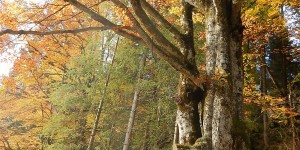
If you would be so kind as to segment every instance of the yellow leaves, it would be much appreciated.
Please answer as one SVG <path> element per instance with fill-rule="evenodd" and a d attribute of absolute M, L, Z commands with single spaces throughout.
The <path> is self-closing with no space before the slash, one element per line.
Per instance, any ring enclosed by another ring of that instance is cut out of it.
<path fill-rule="evenodd" d="M 274 97 L 269 95 L 263 96 L 261 96 L 261 92 L 257 90 L 255 91 L 256 90 L 251 90 L 251 87 L 247 87 L 247 85 L 244 89 L 244 103 L 249 105 L 250 104 L 254 104 L 259 106 L 263 109 L 260 111 L 264 112 L 268 112 L 271 118 L 282 120 L 287 119 L 285 118 L 293 117 L 299 115 L 299 113 L 295 112 L 295 109 L 290 107 L 287 107 L 286 105 L 287 103 L 285 98 L 278 97 Z M 254 89 L 258 88 L 256 87 L 254 87 Z M 247 113 L 250 114 L 250 112 Z"/>
<path fill-rule="evenodd" d="M 278 0 L 258 0 L 255 2 L 259 5 L 267 6 L 271 7 L 275 7 L 279 8 L 284 5 L 289 5 L 290 2 L 286 1 Z"/>
<path fill-rule="evenodd" d="M 265 44 L 270 40 L 268 39 L 274 35 L 280 35 L 285 34 L 286 29 L 285 24 L 286 22 L 283 16 L 284 15 L 280 13 L 281 5 L 281 1 L 274 1 L 266 0 L 268 1 L 260 0 L 257 1 L 249 4 L 249 5 L 246 10 L 245 9 L 242 18 L 244 27 L 245 25 L 244 36 L 244 44 L 250 43 L 252 46 L 251 48 L 253 52 L 257 52 L 264 48 Z"/>
<path fill-rule="evenodd" d="M 221 68 L 217 68 L 216 67 L 215 72 L 212 78 L 210 78 L 218 84 L 221 85 L 225 83 L 227 83 L 227 79 L 226 79 L 228 75 L 228 73 L 226 72 L 227 71 Z"/>
<path fill-rule="evenodd" d="M 173 14 L 177 16 L 180 16 L 181 12 L 181 8 L 180 5 L 176 5 L 178 6 L 171 7 L 171 9 L 169 11 L 170 14 Z"/>
<path fill-rule="evenodd" d="M 193 20 L 196 24 L 198 22 L 203 23 L 205 18 L 203 17 L 205 16 L 199 13 L 195 13 L 197 14 L 193 14 Z"/>
<path fill-rule="evenodd" d="M 177 2 L 177 0 L 148 0 L 149 3 L 157 9 L 159 10 L 161 8 L 165 6 L 167 6 L 171 4 L 173 2 Z"/>
<path fill-rule="evenodd" d="M 40 143 L 38 137 L 38 133 L 40 133 L 42 128 L 41 128 L 44 124 L 46 119 L 50 113 L 49 111 L 50 109 L 44 100 L 30 97 L 31 98 L 24 97 L 20 97 L 16 98 L 7 94 L 5 90 L 0 90 L 0 106 L 1 104 L 0 114 L 1 118 L 0 123 L 0 128 L 3 130 L 0 130 L 0 137 L 5 136 L 10 142 L 13 149 L 16 149 L 16 144 L 17 142 L 22 149 L 36 149 Z"/>

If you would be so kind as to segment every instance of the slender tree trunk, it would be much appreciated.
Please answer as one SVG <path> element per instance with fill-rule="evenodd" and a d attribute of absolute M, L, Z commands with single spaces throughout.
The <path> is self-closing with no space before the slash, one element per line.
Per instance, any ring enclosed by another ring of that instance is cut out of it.
<path fill-rule="evenodd" d="M 2 137 L 5 149 L 9 150 L 13 150 L 12 149 L 8 140 L 8 139 L 3 136 Z M 5 145 L 6 143 L 7 147 Z"/>
<path fill-rule="evenodd" d="M 114 126 L 114 124 L 112 124 L 111 127 L 110 134 L 108 142 L 108 149 L 110 149 L 112 138 Z"/>
<path fill-rule="evenodd" d="M 17 143 L 17 150 L 21 150 L 21 149 L 18 142 Z"/>
<path fill-rule="evenodd" d="M 263 98 L 264 99 L 267 94 L 266 83 L 266 75 L 267 71 L 266 67 L 268 66 L 266 66 L 265 53 L 266 53 L 264 49 L 261 53 L 261 58 L 262 56 L 261 62 L 262 60 L 261 73 L 261 95 Z M 268 141 L 268 119 L 267 112 L 266 110 L 262 112 L 263 118 L 263 133 L 264 149 L 266 150 L 268 147 L 269 146 Z M 265 103 L 264 105 L 266 105 L 263 107 L 268 107 L 267 105 L 269 104 Z"/>
<path fill-rule="evenodd" d="M 112 60 L 112 62 L 108 71 L 108 72 L 104 86 L 104 90 L 103 90 L 101 99 L 97 108 L 97 110 L 94 123 L 91 133 L 88 146 L 87 150 L 93 150 L 94 148 L 94 140 L 96 132 L 100 117 L 103 105 L 103 103 L 105 99 L 107 88 L 109 84 L 110 80 L 110 71 L 114 63 L 115 57 L 117 53 L 118 45 L 119 41 L 119 37 L 117 40 L 115 49 L 114 54 Z"/>
<path fill-rule="evenodd" d="M 292 134 L 292 150 L 296 150 L 297 148 L 297 141 L 296 143 L 297 135 L 296 131 L 297 133 L 296 129 L 293 115 L 292 117 L 290 117 L 291 128 Z M 292 104 L 292 100 L 290 99 L 290 105 L 293 109 L 293 106 L 291 104 Z"/>
<path fill-rule="evenodd" d="M 263 134 L 264 146 L 264 150 L 268 149 L 269 145 L 268 138 L 269 140 L 268 135 L 268 118 L 267 113 L 265 110 L 262 115 L 263 115 Z"/>
<path fill-rule="evenodd" d="M 123 148 L 123 150 L 127 150 L 129 149 L 131 136 L 133 124 L 134 124 L 134 120 L 136 112 L 137 106 L 140 90 L 141 89 L 136 89 L 134 95 L 133 103 L 131 111 L 129 120 L 127 129 L 124 143 Z"/>
<path fill-rule="evenodd" d="M 150 119 L 148 119 L 146 123 L 145 131 L 144 138 L 143 147 L 142 145 L 143 149 L 144 150 L 148 150 L 149 149 L 148 145 L 149 147 L 149 129 Z"/>
<path fill-rule="evenodd" d="M 173 150 L 176 149 L 176 146 L 179 142 L 179 131 L 177 123 L 175 123 L 174 135 L 173 140 Z"/>
<path fill-rule="evenodd" d="M 299 103 L 300 101 L 300 90 L 299 92 L 300 86 L 300 81 L 295 81 L 297 82 L 292 82 L 292 83 L 289 88 L 289 95 L 288 95 L 290 106 L 292 109 L 293 107 L 295 112 L 299 111 L 299 107 L 296 106 L 295 103 Z M 292 116 L 290 118 L 291 123 L 292 137 L 292 150 L 296 150 L 300 148 L 298 132 L 297 126 L 296 128 L 295 123 L 295 118 L 296 117 Z M 295 77 L 295 78 L 299 78 L 300 76 L 299 77 L 300 74 Z"/>
<path fill-rule="evenodd" d="M 123 150 L 128 150 L 130 145 L 130 142 L 132 131 L 133 126 L 135 117 L 138 104 L 138 102 L 140 90 L 139 84 L 142 77 L 143 71 L 143 69 L 145 65 L 147 52 L 144 52 L 140 61 L 138 73 L 137 79 L 137 83 L 135 89 L 133 101 L 131 110 L 130 115 L 130 117 L 128 122 L 128 126 L 127 130 L 123 147 Z"/>
<path fill-rule="evenodd" d="M 3 145 L 4 150 L 7 150 L 6 145 L 4 141 L 0 141 L 4 144 Z"/>

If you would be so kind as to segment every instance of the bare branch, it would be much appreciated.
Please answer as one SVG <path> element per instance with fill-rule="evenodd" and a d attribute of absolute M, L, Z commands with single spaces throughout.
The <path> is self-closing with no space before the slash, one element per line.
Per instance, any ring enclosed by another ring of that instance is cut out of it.
<path fill-rule="evenodd" d="M 111 29 L 107 27 L 88 27 L 86 28 L 70 30 L 62 30 L 46 31 L 34 31 L 18 30 L 14 30 L 8 29 L 1 31 L 0 32 L 0 36 L 7 34 L 18 35 L 24 35 L 28 34 L 35 35 L 49 35 L 56 34 L 69 33 L 74 34 L 83 32 L 92 31 L 101 31 Z"/>
<path fill-rule="evenodd" d="M 70 4 L 65 4 L 67 5 L 64 5 L 59 9 L 53 13 L 43 19 L 39 21 L 40 23 L 44 21 L 54 15 L 61 11 L 67 6 Z"/>

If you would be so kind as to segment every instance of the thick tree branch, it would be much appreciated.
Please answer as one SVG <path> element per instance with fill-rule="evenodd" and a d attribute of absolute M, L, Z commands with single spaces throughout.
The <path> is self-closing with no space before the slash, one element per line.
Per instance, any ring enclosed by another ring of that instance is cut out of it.
<path fill-rule="evenodd" d="M 93 11 L 92 9 L 80 3 L 76 0 L 64 0 L 78 9 L 86 13 L 91 16 L 91 18 L 97 21 L 103 25 L 103 27 L 93 27 L 81 29 L 68 30 L 46 31 L 26 31 L 22 30 L 16 31 L 8 29 L 0 32 L 0 36 L 6 34 L 21 34 L 44 35 L 51 35 L 63 33 L 77 33 L 86 31 L 97 30 L 111 30 L 120 35 L 142 45 L 145 45 L 156 53 L 163 59 L 169 63 L 173 68 L 185 75 L 195 82 L 198 85 L 203 84 L 198 80 L 199 74 L 196 65 L 188 61 L 180 51 L 179 48 L 174 45 L 164 37 L 164 35 L 155 27 L 154 27 L 153 23 L 144 11 L 139 1 L 140 0 L 132 0 L 132 3 L 135 4 L 133 8 L 135 9 L 134 12 L 136 16 L 133 16 L 127 7 L 122 3 L 118 0 L 111 0 L 117 7 L 126 9 L 126 15 L 130 17 L 134 24 L 134 28 L 132 27 L 120 26 L 113 23 L 107 19 Z M 135 19 L 138 18 L 138 20 Z"/>
<path fill-rule="evenodd" d="M 149 14 L 154 19 L 161 25 L 162 25 L 172 33 L 174 38 L 179 42 L 183 42 L 181 41 L 182 37 L 182 34 L 170 23 L 156 10 L 147 2 L 145 1 L 147 0 L 141 0 L 141 5 L 148 15 Z"/>
<path fill-rule="evenodd" d="M 176 57 L 177 56 L 174 57 L 170 52 L 166 51 L 165 47 L 161 46 L 154 42 L 154 38 L 152 34 L 147 34 L 142 28 L 140 24 L 131 13 L 125 5 L 118 0 L 109 0 L 112 2 L 118 7 L 124 10 L 125 10 L 125 14 L 132 20 L 135 26 L 137 31 L 141 36 L 145 43 L 143 44 L 146 46 L 150 49 L 157 53 L 160 57 L 169 63 L 173 68 L 189 77 L 194 81 L 198 81 L 197 78 L 199 73 L 196 67 L 186 60 L 178 50 L 180 58 Z M 143 12 L 146 16 L 150 22 L 151 25 L 152 23 L 146 14 Z M 157 30 L 161 35 L 162 38 L 163 36 L 163 35 Z M 142 10 L 141 6 L 139 10 Z M 159 43 L 163 45 L 165 44 L 163 43 Z M 146 24 L 144 23 L 142 22 L 142 24 Z M 175 47 L 174 45 L 175 49 L 178 49 Z"/>
<path fill-rule="evenodd" d="M 140 24 L 138 22 L 135 18 L 134 16 L 130 11 L 127 6 L 124 5 L 121 1 L 117 0 L 108 0 L 110 1 L 117 7 L 118 7 L 123 10 L 125 11 L 125 15 L 130 18 L 130 19 L 133 23 L 135 27 L 141 28 Z"/>
<path fill-rule="evenodd" d="M 194 41 L 194 33 L 193 22 L 192 13 L 194 6 L 191 5 L 183 0 L 182 1 L 182 20 L 181 18 L 183 28 L 185 32 L 184 34 L 184 38 L 182 39 L 184 47 L 183 52 L 182 52 L 187 59 L 193 64 L 196 64 L 195 58 L 195 54 Z"/>
<path fill-rule="evenodd" d="M 182 3 L 183 7 L 183 11 L 182 9 L 183 17 L 182 15 L 183 27 L 185 32 L 184 34 L 190 38 L 193 38 L 193 31 L 194 33 L 193 22 L 192 13 L 194 6 L 193 6 L 188 3 L 184 2 L 184 0 L 183 1 Z"/>
<path fill-rule="evenodd" d="M 131 39 L 133 41 L 146 46 L 157 53 L 160 57 L 166 61 L 176 70 L 182 73 L 194 81 L 197 85 L 201 86 L 202 82 L 200 82 L 199 77 L 199 72 L 194 64 L 191 64 L 175 46 L 171 43 L 153 26 L 155 31 L 157 31 L 159 35 L 155 35 L 151 32 L 147 34 L 143 29 L 140 24 L 131 13 L 125 5 L 118 0 L 110 0 L 118 7 L 125 10 L 126 15 L 133 21 L 136 30 L 139 35 L 130 35 L 128 31 L 122 30 L 112 30 L 124 37 Z M 116 26 L 108 20 L 94 12 L 82 4 L 75 0 L 66 0 L 79 9 L 87 13 L 95 20 L 101 23 L 105 26 Z M 138 9 L 144 13 L 140 14 L 139 11 L 135 11 L 135 16 L 136 14 L 139 19 L 138 15 L 142 15 L 146 15 L 146 22 L 140 22 L 144 25 L 147 25 L 149 28 L 149 25 L 153 24 L 143 10 L 139 2 Z M 154 39 L 159 37 L 164 40 L 159 39 L 154 40 Z M 156 44 L 160 42 L 160 45 Z"/>
<path fill-rule="evenodd" d="M 56 34 L 69 33 L 74 34 L 83 32 L 92 31 L 101 31 L 110 29 L 110 28 L 103 26 L 105 27 L 89 27 L 80 29 L 68 30 L 62 30 L 46 31 L 34 31 L 18 30 L 14 30 L 8 29 L 1 31 L 0 32 L 0 36 L 7 34 L 18 35 L 30 34 L 33 35 L 49 35 Z"/>
<path fill-rule="evenodd" d="M 144 11 L 141 6 L 140 0 L 131 0 L 131 5 L 132 3 L 133 10 L 137 17 L 137 19 L 140 23 L 146 32 L 153 40 L 156 43 L 164 49 L 170 56 L 171 57 L 175 58 L 180 61 L 183 62 L 184 62 L 184 58 L 182 53 L 180 52 L 178 48 L 174 46 L 171 42 L 167 40 L 161 32 L 155 27 L 153 23 Z"/>
<path fill-rule="evenodd" d="M 80 3 L 76 0 L 66 0 L 64 1 L 68 2 L 80 10 L 81 10 L 86 13 L 90 15 L 92 19 L 99 22 L 105 26 L 111 28 L 111 30 L 122 36 L 134 41 L 138 43 L 143 44 L 144 43 L 140 37 L 140 36 L 136 34 L 130 30 L 121 28 L 116 28 L 120 26 L 116 25 L 107 19 L 102 16 L 101 16 L 86 6 Z"/>
<path fill-rule="evenodd" d="M 130 19 L 133 23 L 135 30 L 141 37 L 145 43 L 141 43 L 145 45 L 146 45 L 152 42 L 153 41 L 149 36 L 143 29 L 140 24 L 136 19 L 132 13 L 130 11 L 127 6 L 124 5 L 121 1 L 117 0 L 108 0 L 110 1 L 116 6 L 125 11 L 125 15 L 130 18 Z"/>

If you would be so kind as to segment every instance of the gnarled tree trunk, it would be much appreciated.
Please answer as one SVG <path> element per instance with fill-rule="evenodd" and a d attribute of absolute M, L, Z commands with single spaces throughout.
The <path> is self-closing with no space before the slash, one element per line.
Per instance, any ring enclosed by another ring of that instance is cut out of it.
<path fill-rule="evenodd" d="M 218 150 L 222 149 L 227 150 L 237 150 L 246 149 L 243 135 L 245 129 L 242 121 L 243 117 L 242 112 L 243 88 L 242 49 L 241 51 L 242 37 L 242 23 L 240 18 L 241 14 L 241 1 L 229 0 L 222 1 L 220 0 L 204 1 L 206 2 L 193 0 L 189 1 L 185 0 L 200 9 L 205 9 L 207 50 L 206 57 L 206 67 L 208 78 L 206 89 L 206 97 L 204 101 L 203 100 L 204 93 L 200 87 L 195 85 L 190 79 L 185 78 L 185 76 L 181 75 L 178 91 L 177 106 L 178 106 L 176 122 L 177 136 L 175 142 L 178 148 L 187 148 L 194 144 L 194 148 L 212 150 L 210 149 Z M 192 49 L 193 43 L 190 39 L 186 38 L 183 54 L 191 64 L 195 64 L 194 61 L 195 57 Z M 203 101 L 203 110 L 203 132 L 201 136 L 198 105 L 200 101 Z M 190 28 L 187 21 L 184 25 Z M 186 15 L 185 10 L 182 14 Z M 188 11 L 190 9 L 184 9 Z M 186 145 L 191 145 L 186 147 Z"/>
<path fill-rule="evenodd" d="M 225 150 L 238 150 L 245 149 L 245 145 L 243 138 L 244 126 L 242 120 L 243 117 L 242 112 L 242 104 L 243 96 L 242 92 L 243 88 L 242 59 L 242 52 L 241 48 L 242 40 L 242 23 L 240 18 L 241 2 L 237 0 L 213 0 L 205 3 L 206 31 L 207 48 L 206 59 L 206 66 L 207 74 L 211 79 L 208 86 L 207 96 L 205 100 L 204 109 L 204 130 L 203 137 L 206 141 L 206 149 Z"/>
<path fill-rule="evenodd" d="M 184 144 L 193 145 L 197 139 L 201 137 L 201 133 L 199 113 L 198 107 L 201 97 L 203 97 L 203 91 L 190 80 L 191 79 L 186 78 L 182 75 L 181 74 L 180 81 L 178 87 L 178 96 L 176 100 L 177 105 L 177 109 L 176 124 L 177 135 L 175 135 L 175 138 L 177 138 L 176 144 Z"/>
<path fill-rule="evenodd" d="M 199 114 L 198 105 L 200 100 L 204 98 L 204 91 L 190 79 L 183 74 L 180 75 L 176 100 L 177 108 L 176 125 L 176 129 L 174 138 L 174 144 L 184 144 L 193 145 L 197 139 L 201 137 L 201 132 Z M 195 58 L 194 39 L 193 30 L 192 11 L 194 7 L 182 0 L 182 18 L 181 23 L 185 32 L 185 35 L 180 49 L 185 58 L 189 61 L 190 64 L 196 66 Z"/>

